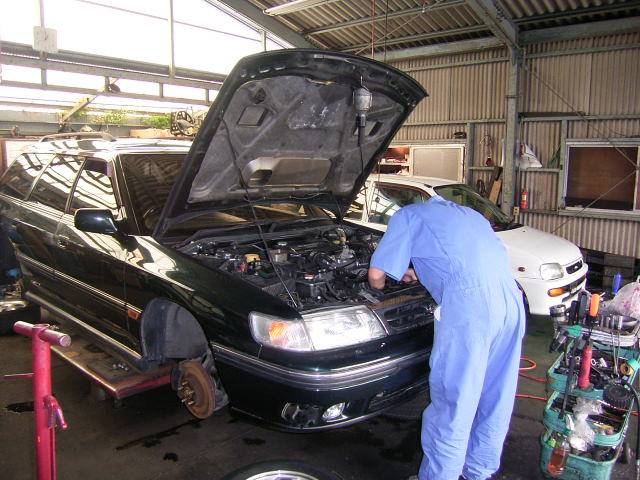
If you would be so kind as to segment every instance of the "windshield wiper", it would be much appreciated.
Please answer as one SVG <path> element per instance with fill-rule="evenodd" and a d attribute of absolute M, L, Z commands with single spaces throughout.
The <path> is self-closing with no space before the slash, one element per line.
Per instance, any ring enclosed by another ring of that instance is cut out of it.
<path fill-rule="evenodd" d="M 213 235 L 220 232 L 224 232 L 240 230 L 257 226 L 256 222 L 247 222 L 240 224 L 236 225 L 230 224 L 231 225 L 226 225 L 215 228 L 204 229 L 198 230 L 193 234 L 188 237 L 180 243 L 177 247 L 180 247 L 186 245 L 191 242 Z M 268 221 L 264 222 L 260 222 L 261 226 L 263 224 L 271 223 Z"/>
<path fill-rule="evenodd" d="M 311 218 L 302 218 L 287 220 L 276 220 L 272 222 L 268 230 L 269 233 L 272 233 L 278 227 L 286 225 L 290 225 L 308 223 L 308 222 L 324 220 L 329 220 L 329 218 L 321 217 L 313 217 Z"/>

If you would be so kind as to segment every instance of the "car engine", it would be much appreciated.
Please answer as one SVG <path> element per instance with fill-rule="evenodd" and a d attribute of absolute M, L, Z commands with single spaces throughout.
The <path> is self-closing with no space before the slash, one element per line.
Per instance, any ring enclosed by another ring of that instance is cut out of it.
<path fill-rule="evenodd" d="M 335 227 L 328 229 L 320 229 L 297 236 L 267 242 L 268 248 L 261 241 L 246 243 L 222 242 L 206 239 L 191 243 L 184 251 L 198 257 L 200 261 L 212 267 L 235 275 L 301 310 L 323 305 L 357 303 L 378 304 L 388 293 L 407 287 L 396 282 L 388 281 L 387 288 L 381 291 L 369 287 L 367 277 L 370 259 L 375 249 L 377 238 L 367 232 L 346 227 Z"/>

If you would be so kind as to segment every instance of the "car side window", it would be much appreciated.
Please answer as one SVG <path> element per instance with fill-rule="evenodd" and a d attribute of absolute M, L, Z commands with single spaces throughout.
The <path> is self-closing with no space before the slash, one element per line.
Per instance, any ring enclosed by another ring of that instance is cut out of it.
<path fill-rule="evenodd" d="M 70 212 L 72 215 L 78 208 L 88 208 L 109 209 L 115 213 L 119 207 L 115 196 L 114 187 L 111 179 L 108 174 L 106 161 L 104 162 L 88 159 L 86 162 L 78 178 L 71 201 Z"/>
<path fill-rule="evenodd" d="M 31 188 L 35 179 L 40 173 L 51 156 L 39 154 L 22 154 L 16 158 L 2 177 L 0 184 L 0 192 L 23 200 Z"/>
<path fill-rule="evenodd" d="M 423 203 L 429 198 L 427 194 L 415 188 L 407 186 L 393 185 L 377 184 L 373 193 L 369 214 L 369 222 L 377 223 L 387 225 L 392 215 L 401 208 L 408 205 L 416 203 Z"/>
<path fill-rule="evenodd" d="M 82 162 L 79 158 L 55 156 L 49 165 L 45 170 L 37 181 L 28 200 L 41 204 L 46 205 L 57 210 L 64 212 L 69 194 L 71 190 L 76 175 L 80 169 Z"/>

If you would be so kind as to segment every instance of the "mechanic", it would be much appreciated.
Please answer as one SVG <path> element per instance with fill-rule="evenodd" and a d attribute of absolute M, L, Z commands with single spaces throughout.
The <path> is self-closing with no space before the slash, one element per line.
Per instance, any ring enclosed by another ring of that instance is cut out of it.
<path fill-rule="evenodd" d="M 431 403 L 423 413 L 421 442 L 424 455 L 418 475 L 419 480 L 454 480 L 460 477 L 470 480 L 488 479 L 499 468 L 501 453 L 512 413 L 517 384 L 521 343 L 525 327 L 525 316 L 522 296 L 511 274 L 506 250 L 486 219 L 477 212 L 436 195 L 426 202 L 403 207 L 392 216 L 386 232 L 372 257 L 369 272 L 369 283 L 374 288 L 384 288 L 386 275 L 398 281 L 408 282 L 419 280 L 441 307 L 436 315 L 434 343 L 430 358 L 430 389 Z"/>

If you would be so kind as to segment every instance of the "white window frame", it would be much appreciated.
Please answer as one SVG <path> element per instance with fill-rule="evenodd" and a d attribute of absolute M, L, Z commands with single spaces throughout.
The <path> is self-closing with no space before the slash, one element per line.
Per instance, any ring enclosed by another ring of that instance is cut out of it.
<path fill-rule="evenodd" d="M 640 138 L 629 138 L 627 139 L 594 139 L 590 140 L 584 139 L 567 139 L 565 143 L 565 153 L 563 161 L 562 174 L 562 205 L 561 212 L 574 213 L 580 211 L 584 211 L 588 216 L 614 218 L 622 218 L 635 217 L 640 218 L 640 209 L 637 208 L 638 196 L 638 187 L 640 172 L 636 171 L 634 183 L 634 197 L 633 201 L 634 209 L 629 211 L 612 209 L 591 208 L 587 208 L 571 206 L 566 206 L 566 199 L 569 171 L 569 163 L 570 151 L 572 147 L 628 147 L 637 148 L 636 167 L 640 164 Z"/>

